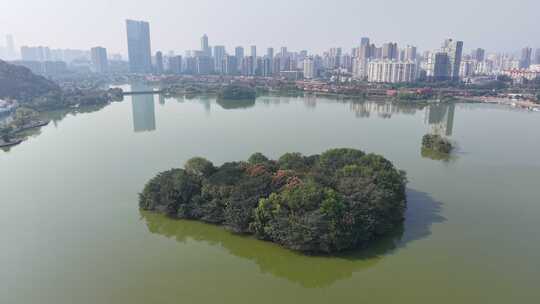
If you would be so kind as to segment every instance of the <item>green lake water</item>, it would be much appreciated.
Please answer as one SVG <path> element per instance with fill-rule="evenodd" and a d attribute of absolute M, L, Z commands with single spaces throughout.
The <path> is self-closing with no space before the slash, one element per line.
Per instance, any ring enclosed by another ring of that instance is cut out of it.
<path fill-rule="evenodd" d="M 461 104 L 430 106 L 422 109 L 388 104 L 346 101 L 317 97 L 261 97 L 253 104 L 220 105 L 211 97 L 166 99 L 156 95 L 137 95 L 93 112 L 74 114 L 51 113 L 54 121 L 22 144 L 0 154 L 0 303 L 80 304 L 93 303 L 403 303 L 538 303 L 540 297 L 540 115 L 499 106 Z M 146 181 L 160 171 L 181 166 L 192 156 L 204 156 L 216 164 L 244 159 L 257 150 L 275 159 L 285 152 L 319 153 L 334 147 L 350 147 L 384 155 L 408 173 L 408 210 L 402 231 L 377 242 L 368 250 L 344 254 L 337 257 L 308 257 L 286 250 L 272 244 L 232 234 L 219 227 L 188 221 L 176 221 L 154 214 L 138 211 L 138 195 Z M 422 136 L 430 131 L 449 136 L 459 147 L 451 159 L 440 161 L 422 157 L 420 146 Z"/>

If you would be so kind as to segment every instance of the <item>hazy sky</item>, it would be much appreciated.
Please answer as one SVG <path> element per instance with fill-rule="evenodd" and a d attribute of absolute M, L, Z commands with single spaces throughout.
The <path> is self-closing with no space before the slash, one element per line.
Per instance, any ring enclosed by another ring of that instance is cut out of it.
<path fill-rule="evenodd" d="M 110 53 L 126 53 L 125 18 L 149 21 L 151 29 L 152 51 L 182 51 L 199 48 L 202 33 L 209 34 L 211 45 L 225 44 L 230 53 L 236 45 L 257 45 L 261 54 L 267 46 L 279 47 L 287 46 L 292 50 L 306 49 L 310 51 L 320 52 L 333 46 L 341 46 L 348 50 L 359 43 L 360 37 L 368 35 L 377 45 L 387 41 L 397 41 L 400 45 L 413 44 L 424 50 L 438 47 L 444 38 L 451 37 L 464 41 L 466 50 L 482 46 L 488 50 L 515 51 L 525 46 L 540 47 L 540 0 L 513 0 L 509 1 L 491 0 L 341 0 L 219 0 L 199 0 L 191 1 L 155 0 L 149 1 L 119 0 L 0 0 L 0 35 L 9 33 L 14 36 L 16 45 L 46 45 L 52 48 L 76 48 L 85 49 L 99 45 L 108 48 Z"/>

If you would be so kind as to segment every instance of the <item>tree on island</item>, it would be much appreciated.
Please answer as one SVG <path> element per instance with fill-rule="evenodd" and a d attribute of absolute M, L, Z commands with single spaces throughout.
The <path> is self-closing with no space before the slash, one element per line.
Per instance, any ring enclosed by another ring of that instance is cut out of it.
<path fill-rule="evenodd" d="M 449 140 L 437 134 L 427 134 L 423 137 L 422 142 L 422 148 L 431 151 L 444 154 L 449 154 L 453 150 L 453 146 Z"/>
<path fill-rule="evenodd" d="M 163 213 L 177 219 L 193 219 L 224 226 L 235 233 L 252 234 L 260 239 L 274 242 L 291 249 L 308 253 L 332 253 L 365 246 L 372 240 L 390 232 L 402 223 L 406 206 L 406 180 L 405 173 L 396 169 L 391 162 L 380 156 L 352 149 L 332 149 L 320 155 L 304 156 L 298 153 L 287 153 L 276 162 L 259 153 L 252 155 L 247 162 L 230 162 L 216 168 L 210 161 L 198 157 L 187 162 L 185 169 L 174 169 L 160 173 L 148 182 L 140 196 L 139 205 L 141 209 Z"/>
<path fill-rule="evenodd" d="M 231 84 L 223 87 L 219 90 L 218 95 L 218 99 L 223 100 L 254 100 L 257 94 L 255 89 L 248 86 Z"/>

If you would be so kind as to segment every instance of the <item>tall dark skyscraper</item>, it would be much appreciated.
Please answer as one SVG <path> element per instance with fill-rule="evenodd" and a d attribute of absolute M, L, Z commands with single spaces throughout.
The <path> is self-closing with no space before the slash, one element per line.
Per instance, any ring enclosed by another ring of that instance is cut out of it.
<path fill-rule="evenodd" d="M 253 67 L 252 65 L 252 74 L 255 75 L 257 71 L 257 47 L 254 45 L 252 45 L 250 49 L 251 49 L 250 55 L 251 55 Z"/>
<path fill-rule="evenodd" d="M 477 60 L 475 61 L 480 61 L 480 62 L 485 60 L 485 50 L 481 48 L 478 48 L 472 51 L 472 59 Z"/>
<path fill-rule="evenodd" d="M 211 48 L 209 44 L 209 39 L 207 35 L 205 33 L 202 38 L 201 36 L 201 52 L 203 52 L 204 56 L 212 57 L 212 52 Z"/>
<path fill-rule="evenodd" d="M 452 39 L 446 39 L 443 44 L 441 50 L 447 54 L 449 61 L 449 65 L 450 79 L 456 80 L 459 79 L 459 72 L 461 64 L 462 55 L 463 49 L 463 41 L 456 41 Z"/>
<path fill-rule="evenodd" d="M 382 59 L 397 60 L 398 58 L 399 51 L 397 43 L 395 43 L 389 42 L 391 43 L 387 43 L 383 44 L 382 51 Z"/>
<path fill-rule="evenodd" d="M 528 69 L 530 67 L 531 63 L 532 52 L 532 48 L 526 47 L 524 48 L 523 48 L 521 53 L 520 68 L 524 69 Z"/>
<path fill-rule="evenodd" d="M 128 47 L 129 58 L 130 72 L 135 73 L 152 73 L 151 47 L 150 32 L 149 23 L 142 21 L 126 20 Z"/>
<path fill-rule="evenodd" d="M 361 47 L 364 46 L 369 46 L 370 42 L 370 38 L 366 37 L 362 37 L 360 43 L 361 41 L 360 45 Z"/>
<path fill-rule="evenodd" d="M 534 64 L 540 65 L 540 48 L 537 48 L 535 52 L 535 57 Z"/>
<path fill-rule="evenodd" d="M 156 74 L 162 74 L 164 71 L 163 59 L 163 55 L 161 51 L 157 51 L 155 55 L 155 70 Z"/>

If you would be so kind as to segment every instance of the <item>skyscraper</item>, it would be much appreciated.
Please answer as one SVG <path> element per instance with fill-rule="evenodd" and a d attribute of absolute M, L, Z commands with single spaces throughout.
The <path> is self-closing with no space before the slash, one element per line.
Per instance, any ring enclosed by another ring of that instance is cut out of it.
<path fill-rule="evenodd" d="M 23 61 L 37 61 L 41 62 L 46 61 L 50 61 L 51 59 L 51 52 L 49 47 L 39 46 L 35 47 L 23 46 L 21 48 L 21 56 Z"/>
<path fill-rule="evenodd" d="M 281 47 L 280 54 L 280 56 L 284 58 L 284 57 L 288 57 L 288 51 L 287 47 Z"/>
<path fill-rule="evenodd" d="M 530 67 L 531 63 L 532 52 L 532 48 L 528 47 L 524 47 L 526 48 L 523 48 L 521 53 L 520 68 L 524 69 L 528 69 Z"/>
<path fill-rule="evenodd" d="M 274 57 L 274 48 L 271 47 L 267 49 L 267 57 L 272 58 Z"/>
<path fill-rule="evenodd" d="M 439 81 L 446 80 L 450 79 L 451 75 L 450 69 L 452 65 L 449 57 L 448 53 L 444 52 L 432 52 L 427 57 L 427 76 L 432 80 Z"/>
<path fill-rule="evenodd" d="M 176 74 L 181 74 L 182 72 L 182 65 L 183 63 L 182 56 L 173 56 L 169 58 L 169 64 L 168 69 L 171 73 Z"/>
<path fill-rule="evenodd" d="M 6 35 L 6 55 L 7 59 L 11 60 L 15 59 L 16 55 L 15 53 L 15 49 L 13 37 L 12 35 Z"/>
<path fill-rule="evenodd" d="M 459 79 L 459 75 L 462 57 L 463 45 L 463 41 L 455 41 L 452 39 L 446 39 L 443 44 L 441 51 L 447 54 L 449 62 L 449 73 L 450 79 L 455 80 Z"/>
<path fill-rule="evenodd" d="M 308 57 L 304 59 L 303 64 L 303 68 L 304 78 L 308 79 L 312 79 L 315 78 L 315 62 L 313 58 L 314 57 Z"/>
<path fill-rule="evenodd" d="M 540 65 L 540 48 L 537 48 L 535 52 L 535 57 L 534 64 Z"/>
<path fill-rule="evenodd" d="M 224 72 L 223 69 L 223 63 L 226 53 L 226 51 L 225 46 L 214 46 L 214 63 L 215 67 L 214 68 L 217 73 L 221 73 Z"/>
<path fill-rule="evenodd" d="M 252 75 L 256 75 L 257 69 L 257 47 L 254 45 L 251 46 L 251 51 L 250 55 L 252 59 Z"/>
<path fill-rule="evenodd" d="M 416 60 L 417 52 L 417 48 L 414 46 L 407 45 L 406 49 L 405 47 L 404 58 L 400 58 L 403 60 L 408 61 L 414 61 Z"/>
<path fill-rule="evenodd" d="M 244 48 L 240 46 L 237 46 L 235 49 L 235 55 L 239 71 L 241 68 L 242 63 L 244 56 Z"/>
<path fill-rule="evenodd" d="M 130 20 L 126 20 L 129 60 L 130 68 L 130 72 L 135 73 L 152 73 L 151 49 L 150 30 L 148 22 Z"/>
<path fill-rule="evenodd" d="M 205 33 L 201 38 L 201 53 L 202 51 L 205 56 L 211 57 L 211 49 L 209 45 L 209 40 L 207 35 Z"/>
<path fill-rule="evenodd" d="M 155 55 L 155 70 L 156 74 L 162 74 L 164 71 L 163 59 L 163 55 L 161 51 L 157 51 Z"/>
<path fill-rule="evenodd" d="M 366 37 L 362 37 L 360 43 L 361 48 L 363 46 L 369 46 L 370 42 L 370 38 Z"/>
<path fill-rule="evenodd" d="M 101 47 L 95 47 L 91 49 L 91 58 L 93 71 L 97 73 L 107 73 L 109 70 L 109 66 L 108 62 L 107 51 L 105 48 Z"/>
<path fill-rule="evenodd" d="M 481 48 L 478 48 L 472 51 L 472 59 L 480 62 L 485 60 L 485 50 Z"/>
<path fill-rule="evenodd" d="M 271 47 L 267 49 L 266 61 L 264 62 L 263 75 L 267 77 L 272 75 L 273 74 L 274 54 L 274 49 Z"/>
<path fill-rule="evenodd" d="M 238 73 L 238 69 L 239 63 L 238 65 L 237 58 L 239 57 L 234 56 L 230 56 L 226 55 L 224 58 L 223 68 L 222 69 L 224 74 L 229 75 L 237 75 Z"/>
<path fill-rule="evenodd" d="M 397 43 L 395 43 L 389 42 L 391 43 L 387 43 L 383 44 L 382 51 L 382 59 L 395 60 L 397 60 L 399 52 L 398 51 L 398 47 Z"/>

